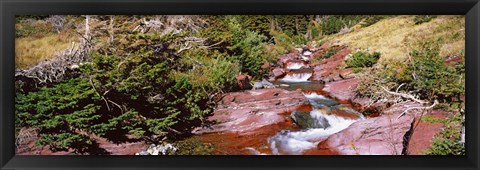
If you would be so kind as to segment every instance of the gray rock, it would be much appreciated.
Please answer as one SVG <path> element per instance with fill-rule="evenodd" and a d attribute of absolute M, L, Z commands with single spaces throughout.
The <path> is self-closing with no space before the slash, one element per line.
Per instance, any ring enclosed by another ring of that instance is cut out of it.
<path fill-rule="evenodd" d="M 146 151 L 142 151 L 138 153 L 136 154 L 138 155 L 151 155 Z"/>
<path fill-rule="evenodd" d="M 262 82 L 261 82 L 264 88 L 274 88 L 274 85 L 265 79 L 262 79 Z"/>
<path fill-rule="evenodd" d="M 262 82 L 255 82 L 253 86 L 252 90 L 261 89 L 263 88 L 263 86 Z"/>
<path fill-rule="evenodd" d="M 312 128 L 322 128 L 324 129 L 330 127 L 330 125 L 328 121 L 325 117 L 319 117 L 319 119 L 317 119 L 313 118 L 310 114 L 310 112 L 305 112 L 293 111 L 291 115 L 292 118 L 296 124 L 303 128 L 309 129 Z"/>

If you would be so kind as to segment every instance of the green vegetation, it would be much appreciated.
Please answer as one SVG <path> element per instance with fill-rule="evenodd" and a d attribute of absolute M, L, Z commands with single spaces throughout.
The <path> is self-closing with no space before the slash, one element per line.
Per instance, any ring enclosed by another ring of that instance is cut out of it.
<path fill-rule="evenodd" d="M 421 95 L 421 98 L 429 99 L 430 100 L 437 99 L 443 102 L 450 102 L 454 99 L 459 100 L 460 96 L 465 94 L 465 81 L 464 79 L 465 67 L 463 56 L 460 62 L 457 62 L 452 65 L 445 64 L 445 57 L 439 55 L 440 49 L 437 43 L 431 42 L 427 42 L 411 52 L 411 59 L 410 64 L 407 64 L 403 71 L 397 76 L 398 82 L 409 84 L 412 89 L 417 89 Z"/>
<path fill-rule="evenodd" d="M 433 19 L 437 17 L 438 16 L 432 15 L 417 15 L 419 16 L 415 16 L 414 21 L 416 25 L 431 21 Z"/>
<path fill-rule="evenodd" d="M 386 18 L 388 16 L 382 15 L 372 15 L 374 16 L 370 16 L 366 18 L 366 19 L 362 21 L 361 26 L 363 27 L 367 27 L 376 23 L 381 20 Z"/>
<path fill-rule="evenodd" d="M 334 15 L 325 18 L 322 21 L 321 26 L 322 34 L 325 35 L 329 35 L 337 33 L 342 29 L 345 28 L 349 28 L 357 24 L 362 21 L 365 17 L 366 16 L 350 15 Z"/>
<path fill-rule="evenodd" d="M 439 42 L 426 42 L 411 51 L 410 55 L 411 59 L 404 62 L 392 62 L 381 68 L 370 70 L 374 76 L 365 77 L 365 81 L 361 84 L 357 90 L 358 93 L 363 95 L 372 97 L 378 95 L 383 89 L 379 87 L 380 84 L 393 91 L 403 83 L 402 90 L 407 91 L 415 92 L 421 99 L 425 99 L 429 101 L 437 100 L 441 103 L 447 103 L 450 107 L 454 106 L 458 109 L 461 105 L 460 97 L 465 94 L 465 71 L 464 56 L 459 56 L 461 61 L 450 64 L 445 63 L 445 57 L 439 54 L 440 51 Z"/>
<path fill-rule="evenodd" d="M 321 56 L 313 59 L 312 62 L 320 61 L 324 59 L 328 58 L 334 55 L 339 51 L 342 49 L 338 47 L 331 47 L 329 48 L 328 48 L 326 52 Z"/>
<path fill-rule="evenodd" d="M 180 141 L 176 142 L 175 145 L 178 148 L 183 148 L 174 154 L 176 155 L 213 155 L 213 151 L 214 149 L 212 144 L 208 143 L 203 143 L 199 141 L 197 137 L 193 137 Z"/>
<path fill-rule="evenodd" d="M 380 52 L 368 53 L 360 51 L 353 54 L 353 55 L 345 60 L 347 67 L 351 67 L 355 73 L 361 71 L 361 69 L 367 67 L 371 67 L 375 64 L 376 64 L 380 57 Z"/>
<path fill-rule="evenodd" d="M 453 117 L 443 120 L 432 118 L 428 116 L 422 118 L 422 120 L 433 123 L 438 122 L 443 123 L 445 127 L 435 138 L 431 147 L 425 153 L 429 155 L 465 155 L 465 149 L 460 139 L 462 124 L 462 111 L 458 112 L 464 108 L 464 101 L 461 100 L 461 96 L 465 95 L 465 69 L 464 56 L 458 56 L 458 62 L 446 63 L 446 57 L 440 55 L 440 51 L 439 42 L 425 42 L 410 52 L 410 60 L 403 62 L 394 62 L 388 63 L 384 68 L 375 68 L 367 70 L 367 74 L 372 74 L 372 76 L 366 76 L 357 89 L 357 94 L 368 97 L 375 100 L 392 99 L 388 94 L 385 96 L 384 89 L 379 86 L 383 86 L 391 91 L 396 91 L 401 93 L 412 94 L 420 99 L 428 101 L 438 100 L 440 103 L 437 107 L 456 113 Z"/>
<path fill-rule="evenodd" d="M 465 148 L 464 144 L 460 142 L 461 135 L 462 121 L 462 114 L 456 114 L 456 115 L 447 119 L 442 122 L 445 126 L 443 130 L 438 134 L 436 136 L 433 140 L 432 146 L 424 152 L 428 155 L 465 155 Z"/>
<path fill-rule="evenodd" d="M 70 147 L 75 147 L 92 144 L 92 141 L 85 135 L 80 133 L 79 130 L 98 131 L 90 126 L 96 124 L 102 116 L 101 107 L 101 98 L 95 95 L 95 91 L 90 86 L 87 80 L 81 79 L 71 79 L 60 84 L 50 87 L 45 87 L 36 92 L 31 92 L 27 94 L 17 93 L 16 98 L 16 109 L 15 113 L 16 119 L 16 125 L 20 127 L 27 126 L 40 129 L 40 138 L 37 142 L 38 145 L 49 145 L 53 148 L 59 150 L 64 150 Z"/>

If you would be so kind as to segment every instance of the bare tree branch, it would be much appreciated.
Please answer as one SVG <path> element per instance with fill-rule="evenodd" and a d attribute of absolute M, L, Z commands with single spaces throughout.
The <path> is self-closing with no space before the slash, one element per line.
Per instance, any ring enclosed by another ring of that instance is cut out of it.
<path fill-rule="evenodd" d="M 399 96 L 404 97 L 402 98 L 407 98 L 419 103 L 424 104 L 428 103 L 428 102 L 418 99 L 413 95 L 410 94 L 400 93 L 390 91 L 384 87 L 380 85 L 379 85 L 384 91 L 392 95 Z"/>
<path fill-rule="evenodd" d="M 397 118 L 398 119 L 404 115 L 409 111 L 414 109 L 418 109 L 425 110 L 433 109 L 433 107 L 434 107 L 439 103 L 436 99 L 433 104 L 431 106 L 423 107 L 412 107 L 407 109 L 400 114 Z"/>

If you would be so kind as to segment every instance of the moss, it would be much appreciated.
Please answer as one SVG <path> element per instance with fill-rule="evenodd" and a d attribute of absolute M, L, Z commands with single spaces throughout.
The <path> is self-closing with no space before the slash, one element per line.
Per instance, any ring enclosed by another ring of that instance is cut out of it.
<path fill-rule="evenodd" d="M 199 137 L 191 137 L 189 138 L 175 142 L 174 144 L 178 149 L 178 151 L 174 154 L 177 155 L 212 155 L 214 150 L 214 148 L 213 144 L 209 143 L 204 143 L 199 140 Z"/>

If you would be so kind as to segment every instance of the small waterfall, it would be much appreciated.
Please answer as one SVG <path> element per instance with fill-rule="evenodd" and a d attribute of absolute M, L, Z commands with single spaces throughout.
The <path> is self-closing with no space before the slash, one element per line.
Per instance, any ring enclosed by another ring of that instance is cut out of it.
<path fill-rule="evenodd" d="M 303 54 L 305 56 L 311 55 L 312 53 L 313 52 L 306 50 L 308 51 L 304 51 Z"/>
<path fill-rule="evenodd" d="M 276 155 L 287 154 L 297 155 L 302 154 L 305 150 L 309 149 L 314 148 L 318 145 L 319 141 L 326 139 L 327 137 L 340 131 L 345 129 L 358 120 L 347 119 L 333 115 L 329 115 L 319 110 L 314 110 L 310 113 L 313 119 L 319 120 L 322 118 L 324 118 L 329 122 L 330 126 L 324 129 L 322 128 L 307 129 L 300 131 L 283 131 L 272 137 L 269 140 L 270 147 L 272 148 L 272 153 Z"/>
<path fill-rule="evenodd" d="M 310 103 L 314 106 L 314 110 L 310 112 L 310 118 L 317 122 L 319 124 L 328 124 L 328 126 L 322 126 L 326 128 L 310 128 L 304 129 L 300 131 L 291 131 L 285 130 L 278 133 L 274 136 L 270 137 L 268 141 L 272 150 L 272 154 L 279 155 L 288 154 L 297 155 L 302 154 L 305 150 L 313 148 L 317 146 L 319 142 L 327 138 L 331 135 L 341 131 L 347 128 L 352 124 L 365 118 L 363 116 L 356 119 L 349 119 L 332 114 L 329 114 L 329 109 L 321 109 L 327 107 L 334 107 L 340 104 L 322 95 L 315 93 L 311 93 L 309 94 L 304 94 L 308 99 Z"/>
<path fill-rule="evenodd" d="M 302 62 L 290 62 L 288 63 L 287 64 L 286 69 L 294 70 L 295 69 L 300 69 L 308 66 L 304 63 Z"/>
<path fill-rule="evenodd" d="M 318 94 L 314 92 L 313 93 L 305 94 L 304 94 L 309 101 L 309 102 L 314 108 L 318 108 L 322 106 L 333 107 L 331 106 L 335 106 L 341 104 L 336 101 L 328 98 L 322 95 Z"/>
<path fill-rule="evenodd" d="M 308 80 L 312 75 L 312 73 L 310 72 L 306 72 L 304 73 L 296 73 L 288 74 L 283 78 L 279 81 L 286 82 L 294 82 L 292 83 L 299 82 L 309 82 L 309 80 Z"/>

